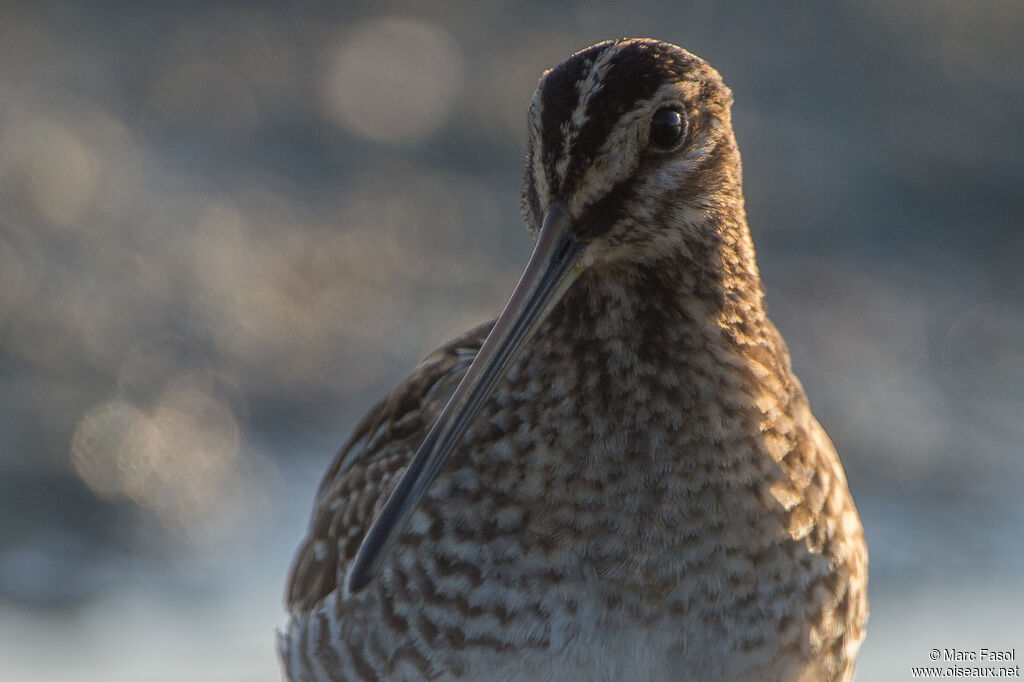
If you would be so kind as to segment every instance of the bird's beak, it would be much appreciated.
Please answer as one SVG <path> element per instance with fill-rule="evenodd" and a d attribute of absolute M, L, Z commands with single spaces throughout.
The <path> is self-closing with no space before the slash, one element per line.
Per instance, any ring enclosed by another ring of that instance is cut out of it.
<path fill-rule="evenodd" d="M 575 236 L 572 224 L 563 205 L 557 201 L 547 210 L 533 254 L 507 304 L 458 387 L 424 440 L 395 489 L 366 534 L 348 572 L 346 586 L 348 593 L 358 592 L 371 581 L 393 543 L 404 529 L 411 515 L 438 472 L 513 361 L 584 268 L 582 258 L 584 247 Z"/>

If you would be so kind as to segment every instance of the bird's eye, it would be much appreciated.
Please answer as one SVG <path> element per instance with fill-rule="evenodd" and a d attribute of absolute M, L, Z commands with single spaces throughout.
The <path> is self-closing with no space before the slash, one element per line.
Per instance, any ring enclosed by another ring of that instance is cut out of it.
<path fill-rule="evenodd" d="M 675 109 L 663 108 L 657 111 L 651 119 L 650 140 L 656 145 L 663 148 L 671 147 L 682 137 L 685 129 L 685 122 L 681 113 Z"/>

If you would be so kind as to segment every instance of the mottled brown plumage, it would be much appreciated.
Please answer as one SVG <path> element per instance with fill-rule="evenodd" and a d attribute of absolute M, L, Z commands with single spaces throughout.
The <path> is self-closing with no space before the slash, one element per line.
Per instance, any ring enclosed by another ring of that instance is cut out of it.
<path fill-rule="evenodd" d="M 768 319 L 744 212 L 739 157 L 730 122 L 731 93 L 711 66 L 679 48 L 652 40 L 624 40 L 592 46 L 543 76 L 532 103 L 523 206 L 530 231 L 541 235 L 536 260 L 549 234 L 557 234 L 551 263 L 569 252 L 559 276 L 566 285 L 553 296 L 492 389 L 471 405 L 480 410 L 449 451 L 410 518 L 380 533 L 394 545 L 364 540 L 372 522 L 478 353 L 492 326 L 480 326 L 438 351 L 363 419 L 328 471 L 317 496 L 310 532 L 296 556 L 287 597 L 291 619 L 280 645 L 287 676 L 295 680 L 447 679 L 544 680 L 850 680 L 866 617 L 867 558 L 860 523 L 835 449 L 811 413 L 781 337 Z M 369 559 L 364 579 L 351 580 L 357 553 Z M 491 337 L 505 334 L 500 320 Z"/>

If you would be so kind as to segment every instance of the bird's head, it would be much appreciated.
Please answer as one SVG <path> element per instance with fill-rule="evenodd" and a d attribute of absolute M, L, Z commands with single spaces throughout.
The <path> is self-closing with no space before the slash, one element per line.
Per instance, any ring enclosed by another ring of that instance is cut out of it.
<path fill-rule="evenodd" d="M 573 238 L 583 246 L 583 257 L 587 265 L 626 261 L 638 263 L 678 249 L 683 240 L 702 239 L 718 214 L 743 210 L 739 157 L 731 125 L 732 94 L 715 69 L 696 56 L 676 46 L 649 39 L 627 39 L 601 43 L 577 53 L 542 76 L 528 111 L 528 143 L 522 202 L 525 219 L 533 234 L 539 234 L 549 214 L 561 216 Z"/>

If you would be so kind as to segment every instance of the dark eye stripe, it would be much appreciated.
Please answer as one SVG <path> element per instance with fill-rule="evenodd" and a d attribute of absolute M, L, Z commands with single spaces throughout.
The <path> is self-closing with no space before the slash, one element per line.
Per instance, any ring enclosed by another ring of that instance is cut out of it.
<path fill-rule="evenodd" d="M 578 228 L 585 231 L 580 235 L 589 239 L 608 233 L 615 224 L 624 218 L 629 208 L 629 202 L 635 199 L 639 188 L 643 187 L 658 170 L 658 165 L 640 165 L 632 175 L 614 185 L 608 192 L 586 208 L 578 223 Z M 716 185 L 721 185 L 725 180 L 720 176 L 721 169 L 726 167 L 724 160 L 725 155 L 730 153 L 729 145 L 717 144 L 713 148 L 694 170 L 687 183 L 682 184 L 676 191 L 663 197 L 664 205 L 690 203 L 710 194 Z M 657 210 L 663 210 L 663 206 Z"/>
<path fill-rule="evenodd" d="M 584 214 L 578 222 L 579 228 L 586 231 L 580 236 L 595 237 L 605 234 L 618 222 L 624 217 L 628 209 L 629 202 L 635 198 L 638 190 L 647 183 L 652 173 L 657 172 L 657 166 L 646 166 L 640 165 L 633 174 L 617 183 L 606 193 L 593 203 L 586 207 Z"/>
<path fill-rule="evenodd" d="M 623 217 L 627 201 L 633 194 L 638 182 L 638 178 L 631 176 L 616 185 L 595 202 L 587 207 L 578 224 L 585 232 L 581 237 L 590 238 L 604 234 Z"/>
<path fill-rule="evenodd" d="M 622 116 L 632 110 L 641 102 L 654 96 L 661 86 L 678 79 L 692 66 L 689 62 L 681 63 L 678 55 L 666 51 L 658 46 L 640 44 L 619 52 L 610 61 L 600 90 L 588 101 L 583 125 L 569 151 L 571 155 L 563 186 L 556 189 L 564 196 L 575 191 L 584 174 Z M 562 123 L 569 120 L 577 104 L 574 92 L 572 109 L 560 111 L 557 119 L 553 113 L 551 122 L 557 121 L 553 133 L 546 119 L 543 124 L 545 136 L 558 137 L 557 145 L 561 143 Z M 550 165 L 546 164 L 550 178 L 554 178 L 554 166 L 559 152 L 555 151 Z M 548 89 L 544 88 L 545 106 Z M 544 149 L 554 149 L 546 144 Z"/>

